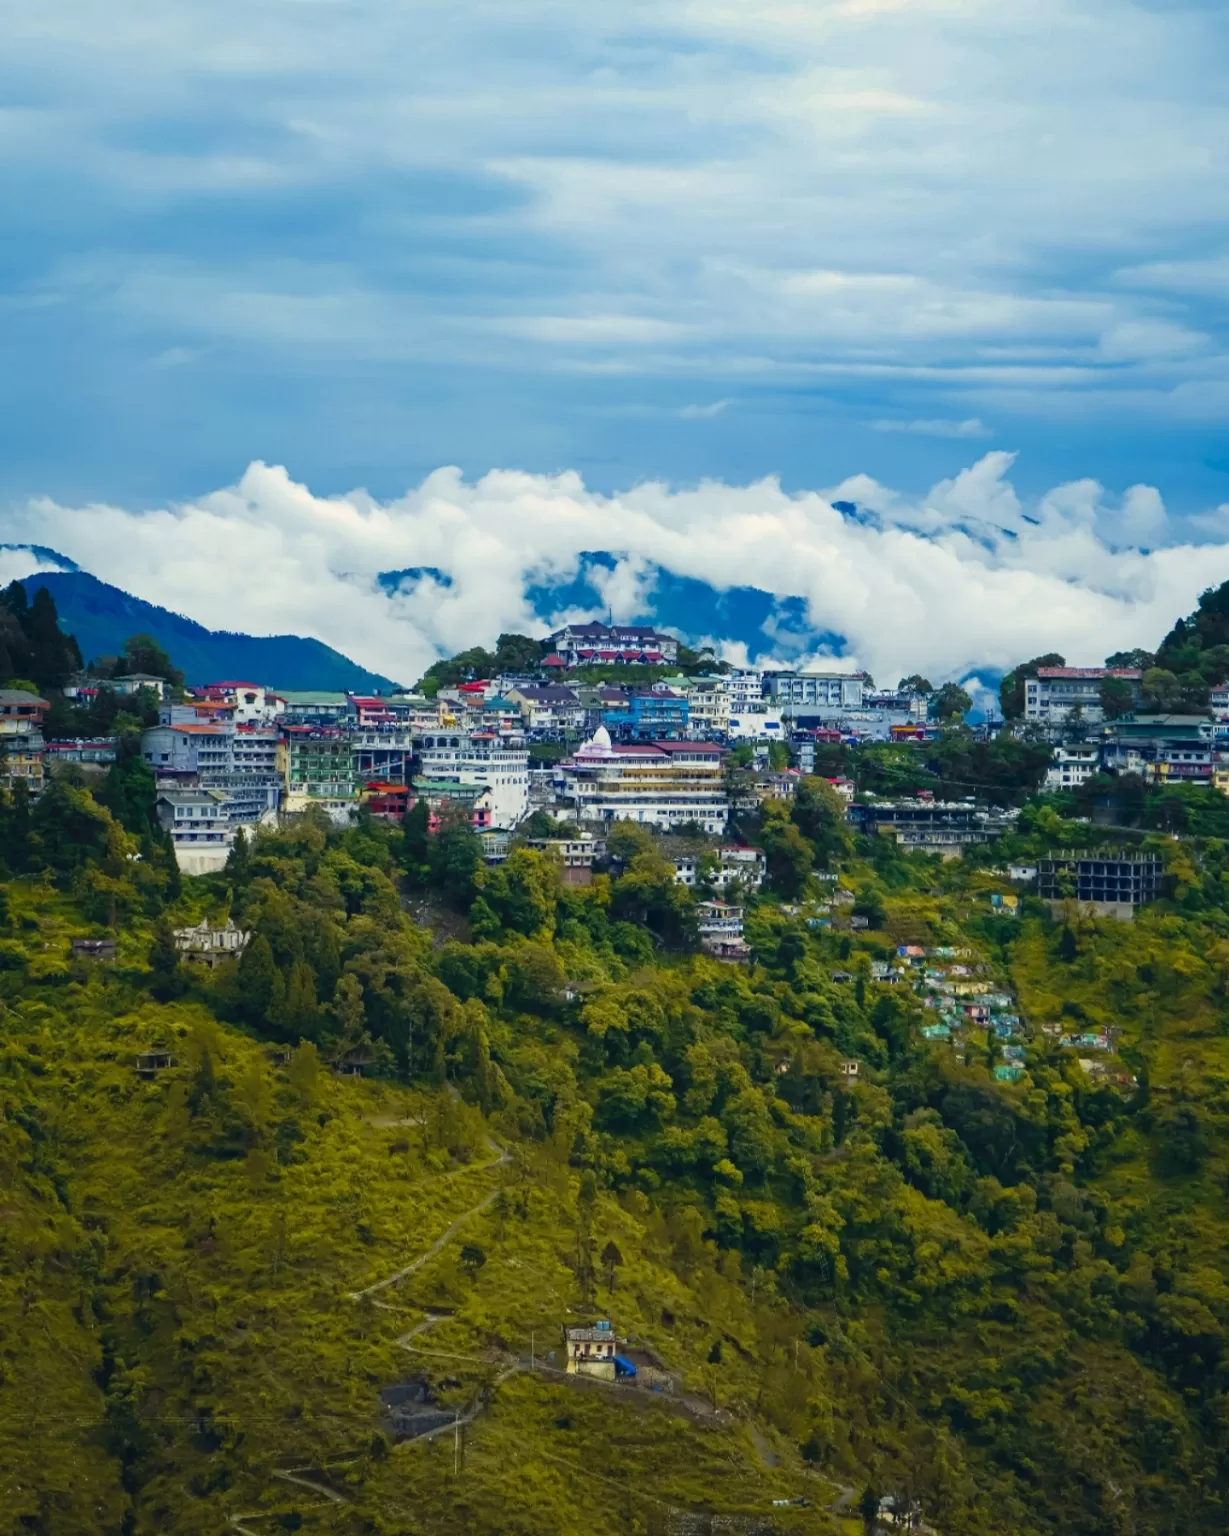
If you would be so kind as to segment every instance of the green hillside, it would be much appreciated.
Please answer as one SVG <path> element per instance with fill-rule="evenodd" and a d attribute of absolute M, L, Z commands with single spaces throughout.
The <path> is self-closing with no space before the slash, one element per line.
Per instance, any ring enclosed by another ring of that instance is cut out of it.
<path fill-rule="evenodd" d="M 694 899 L 635 828 L 616 836 L 622 872 L 568 888 L 547 856 L 522 848 L 494 872 L 481 867 L 469 829 L 363 824 L 340 834 L 309 818 L 238 849 L 224 875 L 182 882 L 128 785 L 126 830 L 85 786 L 61 779 L 30 812 L 10 799 L 0 821 L 6 875 L 0 912 L 0 1509 L 15 1532 L 109 1533 L 858 1531 L 867 1492 L 914 1501 L 942 1536 L 1186 1536 L 1225 1529 L 1229 1232 L 1226 852 L 1220 843 L 1166 843 L 1171 894 L 1130 925 L 1052 916 L 1026 899 L 1022 917 L 995 916 L 989 897 L 1010 889 L 987 863 L 1093 832 L 1030 810 L 1008 845 L 946 864 L 875 840 L 852 845 L 819 786 L 764 819 L 775 885 L 802 892 L 791 908 L 770 890 L 749 904 L 750 966 L 723 965 L 694 951 Z M 562 1374 L 561 1326 L 598 1318 L 673 1379 L 674 1391 L 577 1381 Z M 229 915 L 256 935 L 240 961 L 211 973 L 176 962 L 170 927 Z M 380 1392 L 408 1382 L 427 1398 L 441 1432 L 402 1440 L 382 1412 Z M 1115 1049 L 1092 1077 L 1067 1039 L 1113 1029 Z M 73 937 L 117 937 L 114 962 L 72 956 Z M 821 913 L 815 862 L 854 897 Z M 991 1026 L 961 1011 L 984 995 Z M 897 966 L 898 943 L 932 952 Z M 846 932 L 850 909 L 873 926 Z"/>

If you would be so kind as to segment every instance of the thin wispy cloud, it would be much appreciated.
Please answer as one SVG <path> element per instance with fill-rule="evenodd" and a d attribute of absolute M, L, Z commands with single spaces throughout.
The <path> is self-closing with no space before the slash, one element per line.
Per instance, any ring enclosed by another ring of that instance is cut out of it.
<path fill-rule="evenodd" d="M 725 413 L 734 402 L 728 398 L 705 404 L 689 404 L 681 408 L 678 414 L 683 420 L 710 420 Z"/>
<path fill-rule="evenodd" d="M 872 428 L 877 432 L 964 440 L 988 437 L 990 432 L 977 417 L 960 420 L 931 419 L 896 420 L 881 418 L 871 423 Z"/>

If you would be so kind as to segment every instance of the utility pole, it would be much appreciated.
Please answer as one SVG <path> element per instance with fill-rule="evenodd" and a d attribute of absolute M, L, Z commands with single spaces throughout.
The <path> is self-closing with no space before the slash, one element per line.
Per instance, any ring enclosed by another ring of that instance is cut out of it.
<path fill-rule="evenodd" d="M 535 1331 L 531 1329 L 531 1373 L 535 1368 L 535 1358 L 534 1347 Z"/>
<path fill-rule="evenodd" d="M 456 1412 L 454 1424 L 454 1478 L 459 1474 L 459 1447 L 460 1419 L 459 1408 Z"/>

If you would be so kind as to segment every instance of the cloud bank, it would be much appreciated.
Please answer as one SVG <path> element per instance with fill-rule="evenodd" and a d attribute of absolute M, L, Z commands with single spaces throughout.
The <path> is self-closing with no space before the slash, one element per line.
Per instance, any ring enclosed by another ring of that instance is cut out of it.
<path fill-rule="evenodd" d="M 1014 456 L 993 451 L 920 497 L 908 497 L 861 475 L 826 490 L 788 493 L 772 478 L 741 487 L 712 481 L 687 490 L 652 482 L 615 496 L 596 494 L 573 472 L 548 477 L 500 469 L 468 482 L 456 468 L 440 468 L 399 499 L 380 501 L 363 492 L 319 497 L 279 467 L 254 462 L 234 487 L 154 511 L 32 500 L 14 514 L 4 536 L 52 547 L 100 578 L 217 629 L 313 635 L 374 670 L 411 682 L 436 658 L 512 630 L 543 633 L 541 588 L 561 593 L 553 618 L 581 616 L 565 595 L 586 551 L 607 550 L 621 557 L 600 579 L 600 599 L 620 619 L 651 612 L 659 569 L 724 590 L 751 586 L 803 601 L 811 630 L 844 638 L 817 650 L 870 669 L 881 682 L 920 669 L 936 681 L 1007 666 L 1043 650 L 1059 650 L 1073 663 L 1099 663 L 1111 650 L 1155 643 L 1204 588 L 1229 577 L 1229 506 L 1207 515 L 1211 541 L 1146 550 L 1136 546 L 1166 523 L 1158 491 L 1138 485 L 1117 500 L 1091 479 L 1066 483 L 1025 508 L 1008 478 Z"/>

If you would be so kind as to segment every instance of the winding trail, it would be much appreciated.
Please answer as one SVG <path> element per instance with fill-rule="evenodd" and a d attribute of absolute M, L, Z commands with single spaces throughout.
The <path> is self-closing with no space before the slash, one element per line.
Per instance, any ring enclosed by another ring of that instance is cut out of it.
<path fill-rule="evenodd" d="M 349 1299 L 356 1302 L 391 1287 L 415 1272 L 437 1255 L 465 1223 L 492 1204 L 499 1192 L 498 1186 L 475 1205 L 455 1219 L 438 1239 L 420 1256 L 391 1275 L 366 1287 L 350 1293 Z M 488 1163 L 454 1171 L 441 1176 L 439 1182 L 496 1168 L 510 1161 L 510 1153 L 492 1139 L 487 1144 L 497 1155 Z"/>
<path fill-rule="evenodd" d="M 321 1483 L 302 1475 L 315 1469 L 308 1467 L 287 1470 L 273 1469 L 269 1475 L 273 1478 L 305 1488 L 334 1504 L 347 1504 L 350 1502 L 343 1495 Z M 242 1536 L 265 1536 L 245 1523 L 249 1521 L 274 1519 L 278 1513 L 273 1510 L 230 1515 L 228 1525 Z"/>

